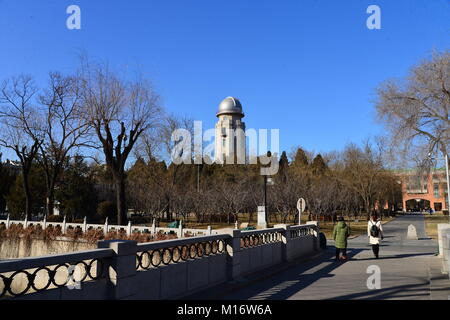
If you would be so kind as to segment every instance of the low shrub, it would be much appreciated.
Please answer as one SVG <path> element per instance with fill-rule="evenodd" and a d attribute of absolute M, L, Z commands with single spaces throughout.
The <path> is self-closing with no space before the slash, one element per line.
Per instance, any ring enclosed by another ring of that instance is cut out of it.
<path fill-rule="evenodd" d="M 47 223 L 48 222 L 63 222 L 64 218 L 65 217 L 61 216 L 51 215 L 46 218 Z"/>

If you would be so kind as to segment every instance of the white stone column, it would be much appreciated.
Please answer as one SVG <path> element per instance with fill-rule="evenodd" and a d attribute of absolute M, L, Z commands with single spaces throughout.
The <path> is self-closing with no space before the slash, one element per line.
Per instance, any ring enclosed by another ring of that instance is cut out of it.
<path fill-rule="evenodd" d="M 241 249 L 240 245 L 241 235 L 241 230 L 232 230 L 231 234 L 232 238 L 227 240 L 227 276 L 229 280 L 234 280 L 234 281 L 238 280 L 241 276 L 240 253 Z"/>
<path fill-rule="evenodd" d="M 107 241 L 98 241 L 98 248 L 109 248 L 113 249 L 115 254 L 112 258 L 106 259 L 107 265 L 105 269 L 108 281 L 109 281 L 108 292 L 109 299 L 117 300 L 124 299 L 132 299 L 134 295 L 138 292 L 138 286 L 136 276 L 136 263 L 137 243 L 136 241 L 122 240 L 111 240 Z"/>
<path fill-rule="evenodd" d="M 449 265 L 450 258 L 449 260 L 450 252 L 450 230 L 446 230 L 443 232 L 442 239 L 442 250 L 443 256 L 442 254 L 443 260 L 443 272 L 449 274 L 450 278 Z"/>
<path fill-rule="evenodd" d="M 86 233 L 87 231 L 87 218 L 85 215 L 83 225 L 83 232 Z"/>
<path fill-rule="evenodd" d="M 65 234 L 66 232 L 66 216 L 64 216 L 62 228 L 62 233 Z"/>
<path fill-rule="evenodd" d="M 6 228 L 8 229 L 10 225 L 10 214 L 8 214 L 6 224 Z"/>
<path fill-rule="evenodd" d="M 442 257 L 443 255 L 443 234 L 447 229 L 450 230 L 450 224 L 446 223 L 447 224 L 439 224 L 437 225 L 438 233 L 438 238 L 439 252 L 439 256 Z"/>
<path fill-rule="evenodd" d="M 127 234 L 129 237 L 132 233 L 132 226 L 131 221 L 128 222 L 127 230 Z"/>
<path fill-rule="evenodd" d="M 104 230 L 103 231 L 105 236 L 108 232 L 108 217 L 106 217 L 104 226 Z"/>
<path fill-rule="evenodd" d="M 320 234 L 320 230 L 318 221 L 309 221 L 305 223 L 308 225 L 313 225 L 315 226 L 314 235 L 315 236 L 314 243 L 315 249 L 316 251 L 320 249 L 320 238 L 319 240 Z"/>
<path fill-rule="evenodd" d="M 282 235 L 282 244 L 283 242 L 282 249 L 282 260 L 285 261 L 291 261 L 292 250 L 290 250 L 290 244 L 291 246 L 290 239 L 290 232 L 291 234 L 290 226 L 286 224 L 277 224 L 279 225 L 274 225 L 274 228 L 282 228 L 285 230 L 284 231 Z"/>
<path fill-rule="evenodd" d="M 177 234 L 178 238 L 183 238 L 184 234 L 183 236 L 183 229 L 182 222 L 180 221 L 178 230 Z"/>
<path fill-rule="evenodd" d="M 155 236 L 157 232 L 156 231 L 156 219 L 153 219 L 151 233 L 152 236 Z"/>

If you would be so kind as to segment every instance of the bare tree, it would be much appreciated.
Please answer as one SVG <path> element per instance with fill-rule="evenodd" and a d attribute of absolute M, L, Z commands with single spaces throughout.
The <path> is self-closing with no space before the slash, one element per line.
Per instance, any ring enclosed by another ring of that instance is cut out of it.
<path fill-rule="evenodd" d="M 163 120 L 159 129 L 158 142 L 162 147 L 163 153 L 163 158 L 170 162 L 172 152 L 177 141 L 173 141 L 172 136 L 173 132 L 178 129 L 184 129 L 190 132 L 193 137 L 193 122 L 190 118 L 178 117 L 174 115 L 166 115 Z M 183 164 L 178 165 L 172 162 L 168 171 L 168 178 L 166 182 L 165 194 L 166 200 L 166 220 L 172 220 L 172 212 L 171 199 L 176 191 L 176 183 L 180 170 L 183 166 Z M 191 147 L 193 142 L 191 141 Z"/>
<path fill-rule="evenodd" d="M 1 90 L 0 103 L 1 130 L 0 131 L 0 145 L 14 151 L 19 160 L 21 165 L 22 181 L 25 194 L 25 214 L 29 220 L 32 216 L 32 193 L 30 189 L 29 176 L 32 165 L 42 144 L 42 131 L 41 125 L 34 101 L 37 90 L 31 77 L 24 75 L 12 78 L 3 82 Z"/>
<path fill-rule="evenodd" d="M 82 116 L 82 100 L 80 82 L 77 77 L 69 76 L 64 76 L 59 73 L 50 73 L 48 87 L 39 98 L 42 108 L 42 113 L 45 120 L 44 133 L 44 143 L 40 145 L 39 161 L 44 170 L 47 190 L 46 209 L 47 215 L 53 215 L 55 187 L 59 177 L 70 157 L 71 150 L 90 146 L 87 135 L 88 133 L 88 127 Z"/>
<path fill-rule="evenodd" d="M 127 214 L 125 183 L 126 178 L 125 166 L 131 151 L 142 134 L 151 128 L 156 126 L 160 119 L 162 111 L 158 103 L 159 98 L 149 83 L 140 77 L 133 80 L 128 80 L 120 77 L 109 69 L 107 65 L 93 64 L 83 61 L 80 75 L 82 79 L 82 91 L 85 109 L 86 120 L 97 136 L 104 154 L 106 163 L 111 170 L 116 190 L 118 224 L 126 224 Z"/>
<path fill-rule="evenodd" d="M 362 149 L 352 144 L 348 145 L 344 151 L 344 163 L 343 174 L 341 177 L 341 182 L 360 196 L 363 201 L 367 215 L 369 215 L 373 207 L 376 193 L 378 188 L 382 187 L 379 183 L 379 179 L 385 172 L 383 166 L 381 154 L 367 141 Z"/>
<path fill-rule="evenodd" d="M 445 155 L 449 153 L 450 138 L 450 51 L 434 54 L 430 60 L 426 60 L 411 69 L 409 76 L 403 82 L 395 81 L 387 81 L 379 87 L 376 108 L 379 120 L 383 121 L 390 132 L 392 144 L 398 154 L 401 149 L 404 155 L 416 154 L 423 160 L 428 154 L 438 151 Z"/>

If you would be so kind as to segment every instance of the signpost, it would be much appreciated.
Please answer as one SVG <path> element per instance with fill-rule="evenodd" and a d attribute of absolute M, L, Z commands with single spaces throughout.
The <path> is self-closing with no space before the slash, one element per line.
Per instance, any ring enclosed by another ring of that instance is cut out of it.
<path fill-rule="evenodd" d="M 301 214 L 305 211 L 306 207 L 306 203 L 305 199 L 301 198 L 300 198 L 297 203 L 297 208 L 299 212 L 299 225 L 301 225 Z"/>

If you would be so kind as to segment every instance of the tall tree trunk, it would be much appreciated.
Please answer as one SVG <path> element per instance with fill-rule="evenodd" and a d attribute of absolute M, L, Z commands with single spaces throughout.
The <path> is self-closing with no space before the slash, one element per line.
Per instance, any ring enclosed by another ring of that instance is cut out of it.
<path fill-rule="evenodd" d="M 54 213 L 54 190 L 53 188 L 48 191 L 46 199 L 46 208 L 47 216 L 53 215 Z"/>
<path fill-rule="evenodd" d="M 114 181 L 115 179 L 116 195 L 117 215 L 117 219 L 118 225 L 125 225 L 127 222 L 127 210 L 126 206 L 125 181 L 125 177 L 121 174 L 117 174 L 119 175 L 115 175 Z"/>
<path fill-rule="evenodd" d="M 30 189 L 29 180 L 29 171 L 27 170 L 23 170 L 22 173 L 22 180 L 23 186 L 25 193 L 25 212 L 27 219 L 27 220 L 31 220 L 32 216 L 32 194 Z"/>

